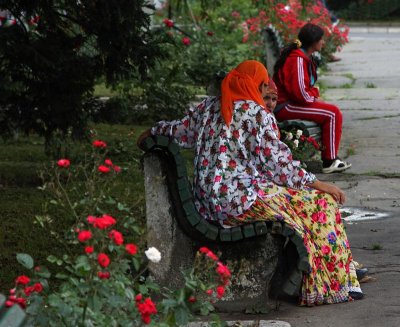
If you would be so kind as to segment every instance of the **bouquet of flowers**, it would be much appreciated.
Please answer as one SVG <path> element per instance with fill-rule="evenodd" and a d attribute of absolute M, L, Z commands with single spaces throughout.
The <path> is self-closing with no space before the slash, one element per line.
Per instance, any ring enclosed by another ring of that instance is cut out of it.
<path fill-rule="evenodd" d="M 281 130 L 281 139 L 290 149 L 295 160 L 299 160 L 303 165 L 305 161 L 311 161 L 315 155 L 321 150 L 321 145 L 312 137 L 303 135 L 303 131 L 300 129 L 293 129 L 289 130 Z"/>

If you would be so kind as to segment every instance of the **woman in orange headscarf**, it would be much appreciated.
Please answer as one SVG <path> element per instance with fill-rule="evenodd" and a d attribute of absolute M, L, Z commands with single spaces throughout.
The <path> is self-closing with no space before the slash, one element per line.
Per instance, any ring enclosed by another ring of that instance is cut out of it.
<path fill-rule="evenodd" d="M 269 81 L 267 69 L 258 61 L 250 60 L 241 63 L 226 76 L 221 85 L 221 96 L 208 97 L 195 108 L 191 109 L 183 119 L 170 122 L 161 121 L 139 138 L 138 143 L 149 134 L 173 137 L 183 147 L 195 147 L 195 167 L 193 189 L 196 207 L 204 219 L 218 221 L 222 224 L 231 226 L 256 221 L 282 221 L 291 226 L 303 239 L 309 253 L 310 272 L 304 276 L 300 304 L 307 305 L 342 302 L 354 298 L 361 298 L 362 294 L 352 264 L 352 258 L 338 208 L 337 203 L 343 203 L 345 199 L 344 193 L 334 185 L 318 181 L 315 176 L 301 168 L 300 162 L 293 160 L 290 150 L 278 137 L 275 118 L 265 106 L 263 98 L 267 95 Z M 332 263 L 336 268 L 332 272 Z"/>

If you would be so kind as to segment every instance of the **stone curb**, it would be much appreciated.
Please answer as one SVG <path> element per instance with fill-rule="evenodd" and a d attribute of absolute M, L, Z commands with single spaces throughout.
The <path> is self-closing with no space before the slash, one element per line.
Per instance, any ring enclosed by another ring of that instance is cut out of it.
<path fill-rule="evenodd" d="M 288 322 L 276 320 L 248 320 L 244 321 L 228 321 L 226 322 L 229 327 L 291 327 L 291 326 Z M 185 326 L 187 327 L 208 327 L 210 326 L 208 322 L 193 322 L 187 325 Z"/>
<path fill-rule="evenodd" d="M 352 26 L 350 26 L 350 32 L 355 33 L 390 33 L 388 34 L 400 33 L 400 27 L 382 26 L 381 27 L 375 26 L 365 26 L 361 27 L 357 26 L 358 27 Z"/>

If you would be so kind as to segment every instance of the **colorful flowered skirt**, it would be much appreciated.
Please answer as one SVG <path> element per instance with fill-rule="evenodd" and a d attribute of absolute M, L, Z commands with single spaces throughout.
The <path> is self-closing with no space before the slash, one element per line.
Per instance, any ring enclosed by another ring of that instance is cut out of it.
<path fill-rule="evenodd" d="M 328 303 L 337 303 L 349 301 L 349 292 L 361 292 L 360 286 L 356 276 L 349 244 L 338 207 L 331 195 L 313 189 L 297 190 L 286 188 L 271 183 L 261 187 L 266 191 L 265 195 L 259 198 L 248 211 L 239 216 L 228 218 L 226 223 L 231 226 L 258 221 L 283 221 L 294 229 L 302 238 L 308 253 L 308 257 L 311 270 L 308 274 L 304 274 L 300 298 L 300 305 L 310 306 Z"/>

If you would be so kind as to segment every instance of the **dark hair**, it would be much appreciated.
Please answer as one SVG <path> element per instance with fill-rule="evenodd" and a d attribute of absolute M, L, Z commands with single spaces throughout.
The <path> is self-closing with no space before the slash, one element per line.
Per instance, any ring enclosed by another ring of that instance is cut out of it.
<path fill-rule="evenodd" d="M 301 47 L 306 50 L 315 43 L 321 40 L 325 31 L 317 25 L 311 23 L 307 23 L 299 30 L 298 38 L 302 44 Z M 291 51 L 298 48 L 297 43 L 293 42 L 282 49 L 280 56 L 275 64 L 274 69 L 274 75 L 277 75 L 280 68 L 282 68 L 285 62 Z"/>

